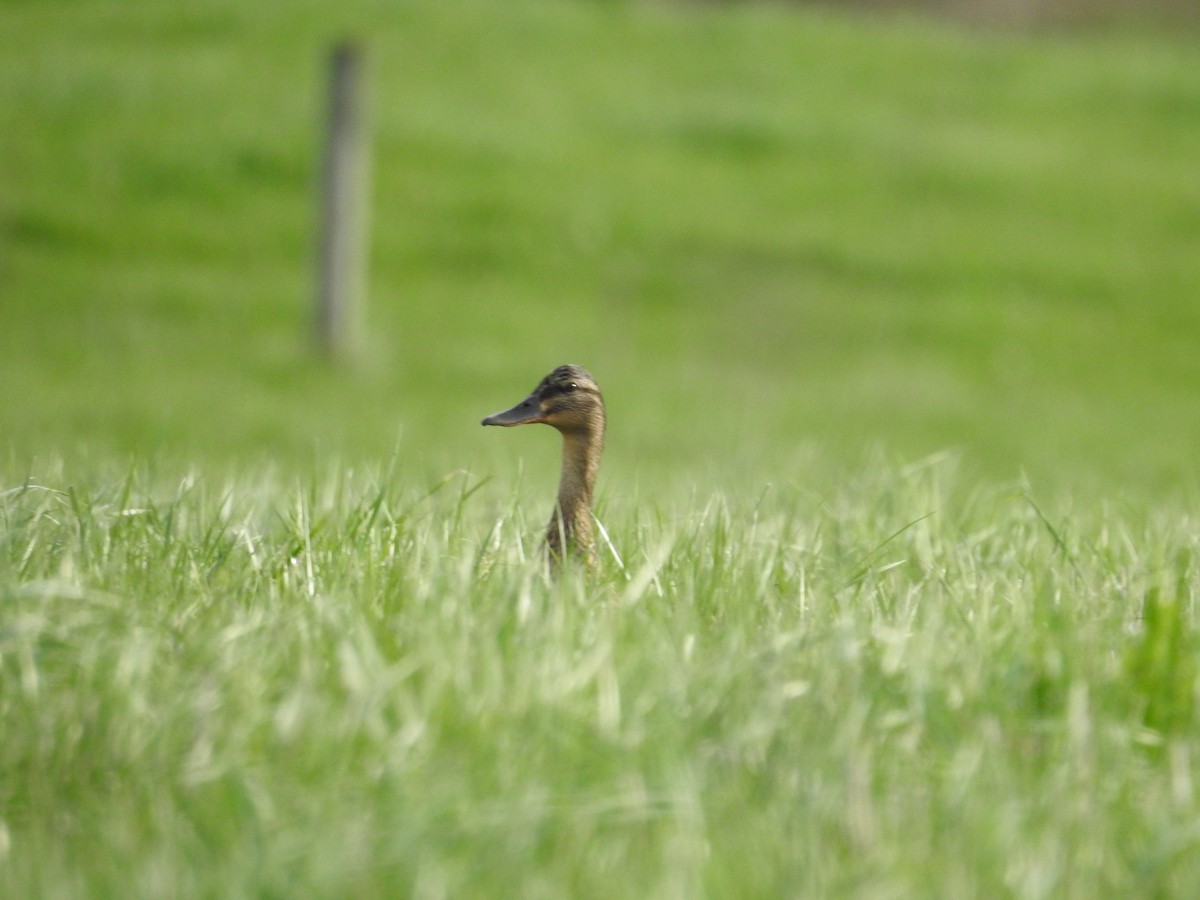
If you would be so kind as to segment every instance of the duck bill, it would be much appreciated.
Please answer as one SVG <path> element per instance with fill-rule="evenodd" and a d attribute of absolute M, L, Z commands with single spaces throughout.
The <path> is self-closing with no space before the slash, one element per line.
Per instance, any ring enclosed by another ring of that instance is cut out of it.
<path fill-rule="evenodd" d="M 481 424 L 485 426 L 491 425 L 509 427 L 524 424 L 545 422 L 536 394 L 532 394 L 520 403 L 507 410 L 493 414 L 483 419 Z"/>

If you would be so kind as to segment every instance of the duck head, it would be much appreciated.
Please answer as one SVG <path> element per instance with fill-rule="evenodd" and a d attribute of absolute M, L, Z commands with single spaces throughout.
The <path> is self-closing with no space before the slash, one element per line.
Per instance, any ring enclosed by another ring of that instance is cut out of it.
<path fill-rule="evenodd" d="M 600 389 L 586 369 L 576 365 L 564 365 L 557 368 L 543 379 L 528 397 L 509 409 L 491 415 L 482 420 L 482 424 L 509 427 L 526 424 L 542 423 L 549 424 L 565 434 L 599 430 L 602 434 L 604 426 L 604 404 Z"/>

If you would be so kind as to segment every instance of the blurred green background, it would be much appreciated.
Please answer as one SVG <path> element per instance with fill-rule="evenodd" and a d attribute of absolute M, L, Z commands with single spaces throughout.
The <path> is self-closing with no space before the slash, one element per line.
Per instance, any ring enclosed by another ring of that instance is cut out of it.
<path fill-rule="evenodd" d="M 296 468 L 327 457 L 352 465 L 398 456 L 403 472 L 554 470 L 557 447 L 547 434 L 500 435 L 478 428 L 481 416 L 518 400 L 555 364 L 585 364 L 605 389 L 610 411 L 608 479 L 696 482 L 791 479 L 815 459 L 834 470 L 878 447 L 905 460 L 952 449 L 969 469 L 998 480 L 1027 476 L 1046 489 L 1154 496 L 1195 488 L 1195 449 L 1200 439 L 1200 43 L 1155 24 L 1010 31 L 924 17 L 775 4 L 394 2 L 6 2 L 0 5 L 0 450 L 12 479 L 55 457 L 77 466 L 132 459 L 217 469 L 265 460 Z M 369 53 L 373 164 L 368 345 L 353 366 L 323 364 L 310 343 L 317 179 L 326 53 L 341 35 L 359 35 Z"/>

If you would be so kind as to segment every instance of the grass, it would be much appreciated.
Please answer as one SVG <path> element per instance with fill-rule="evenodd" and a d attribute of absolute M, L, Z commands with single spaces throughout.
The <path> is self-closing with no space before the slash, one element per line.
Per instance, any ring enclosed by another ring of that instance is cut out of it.
<path fill-rule="evenodd" d="M 955 446 L 980 473 L 1007 482 L 1025 473 L 1049 490 L 1172 491 L 1190 476 L 1200 425 L 1192 400 L 1200 380 L 1194 351 L 1199 134 L 1195 44 L 1185 35 L 1107 32 L 1030 36 L 972 31 L 910 18 L 875 19 L 765 5 L 575 4 L 303 4 L 287 16 L 232 0 L 208 0 L 179 7 L 121 1 L 62 7 L 7 3 L 0 42 L 3 303 L 0 307 L 0 430 L 23 469 L 40 453 L 168 457 L 188 466 L 297 461 L 301 473 L 321 454 L 378 461 L 402 445 L 425 474 L 500 461 L 473 423 L 563 361 L 581 362 L 596 371 L 615 411 L 612 463 L 661 476 L 731 459 L 729 434 L 738 432 L 741 468 L 777 469 L 806 441 L 852 459 L 874 444 L 915 459 Z M 321 61 L 332 38 L 347 31 L 370 35 L 375 136 L 371 348 L 353 372 L 314 367 L 307 339 Z"/>
<path fill-rule="evenodd" d="M 1184 896 L 1197 877 L 1195 635 L 1191 625 L 1197 526 L 1191 515 L 1091 509 L 1057 518 L 1019 490 L 964 487 L 948 460 L 901 468 L 879 460 L 824 497 L 786 488 L 738 505 L 722 494 L 672 508 L 615 510 L 606 523 L 624 564 L 607 555 L 594 575 L 552 582 L 529 560 L 541 551 L 517 498 L 458 477 L 440 485 L 398 487 L 391 472 L 219 485 L 191 478 L 166 491 L 138 473 L 95 487 L 19 486 L 3 495 L 3 743 L 4 891 L 7 895 L 492 896 L 500 883 L 511 896 Z"/>
<path fill-rule="evenodd" d="M 226 0 L 174 3 L 0 4 L 0 800 L 0 894 L 7 896 L 946 896 L 1188 896 L 1198 870 L 1196 562 L 1197 333 L 1200 61 L 1190 35 L 1111 30 L 1024 34 L 763 4 L 306 2 L 288 10 Z M 375 122 L 371 345 L 353 367 L 321 365 L 306 340 L 320 62 L 332 38 L 369 35 Z M 479 417 L 518 400 L 553 364 L 585 363 L 605 388 L 611 423 L 598 509 L 612 542 L 596 570 L 549 581 L 538 563 L 558 450 L 544 429 L 485 432 Z"/>

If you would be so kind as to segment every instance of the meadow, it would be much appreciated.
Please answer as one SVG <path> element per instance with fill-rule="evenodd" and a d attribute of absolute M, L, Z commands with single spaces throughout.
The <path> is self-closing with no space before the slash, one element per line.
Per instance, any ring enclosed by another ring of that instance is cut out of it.
<path fill-rule="evenodd" d="M 1192 35 L 1129 27 L 1027 33 L 770 4 L 305 2 L 287 10 L 226 0 L 174 3 L 0 4 L 0 894 L 7 896 L 1184 897 L 1200 879 L 1195 591 L 1200 306 L 1200 55 Z M 324 54 L 344 34 L 362 35 L 371 60 L 374 177 L 368 346 L 348 365 L 319 360 L 309 339 L 315 174 Z M 546 576 L 539 546 L 557 474 L 557 440 L 547 429 L 482 430 L 478 419 L 521 398 L 552 366 L 584 363 L 606 391 L 610 428 L 597 512 L 607 534 L 595 571 Z"/>

